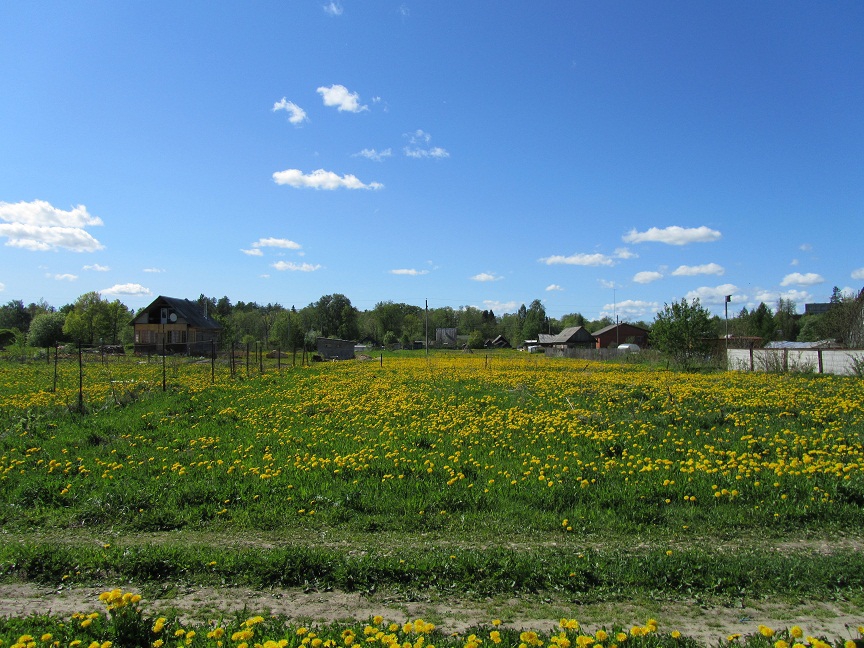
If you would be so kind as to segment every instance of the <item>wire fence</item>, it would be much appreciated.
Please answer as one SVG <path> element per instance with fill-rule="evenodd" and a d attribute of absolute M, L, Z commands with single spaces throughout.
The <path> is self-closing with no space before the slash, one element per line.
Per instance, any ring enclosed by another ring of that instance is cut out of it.
<path fill-rule="evenodd" d="M 75 411 L 82 411 L 96 403 L 121 403 L 137 398 L 142 392 L 158 390 L 165 391 L 179 385 L 201 388 L 222 381 L 241 379 L 272 372 L 278 372 L 307 364 L 311 361 L 309 354 L 301 350 L 285 352 L 278 348 L 269 349 L 260 344 L 236 344 L 233 349 L 202 355 L 169 355 L 125 353 L 123 347 L 101 346 L 92 347 L 67 345 L 42 349 L 24 349 L 8 350 L 0 355 L 0 393 L 5 394 L 0 407 L 63 406 Z"/>

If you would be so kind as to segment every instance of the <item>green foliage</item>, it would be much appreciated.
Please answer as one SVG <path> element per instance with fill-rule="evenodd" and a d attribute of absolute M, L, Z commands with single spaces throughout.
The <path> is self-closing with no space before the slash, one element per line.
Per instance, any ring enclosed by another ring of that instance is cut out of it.
<path fill-rule="evenodd" d="M 18 300 L 12 300 L 0 307 L 0 329 L 16 329 L 24 333 L 27 333 L 31 320 L 31 314 L 25 307 L 22 301 Z"/>
<path fill-rule="evenodd" d="M 691 369 L 708 358 L 711 351 L 712 340 L 716 339 L 710 313 L 700 303 L 698 297 L 689 303 L 684 299 L 670 305 L 666 304 L 661 312 L 657 313 L 650 336 L 652 346 L 670 357 L 675 364 L 685 370 Z"/>
<path fill-rule="evenodd" d="M 32 320 L 28 337 L 28 343 L 33 347 L 44 348 L 53 346 L 64 339 L 63 328 L 65 323 L 66 315 L 60 312 L 50 312 L 37 315 Z"/>
<path fill-rule="evenodd" d="M 89 292 L 80 296 L 66 316 L 63 327 L 63 333 L 77 343 L 84 345 L 131 343 L 132 329 L 129 323 L 134 314 L 118 300 L 111 302 L 102 298 L 98 292 Z"/>
<path fill-rule="evenodd" d="M 475 349 L 482 349 L 485 341 L 482 332 L 478 330 L 474 330 L 469 334 L 467 344 L 468 348 Z"/>

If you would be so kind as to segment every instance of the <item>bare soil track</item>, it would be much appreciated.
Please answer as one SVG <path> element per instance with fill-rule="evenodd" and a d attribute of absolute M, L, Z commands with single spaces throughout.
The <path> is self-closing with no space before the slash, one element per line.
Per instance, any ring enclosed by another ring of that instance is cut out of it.
<path fill-rule="evenodd" d="M 657 618 L 663 631 L 676 629 L 710 647 L 733 633 L 755 633 L 760 623 L 776 629 L 799 625 L 810 635 L 846 639 L 864 620 L 864 612 L 841 602 L 800 601 L 791 603 L 765 601 L 730 607 L 693 602 L 643 602 L 579 605 L 547 598 L 510 598 L 473 600 L 454 598 L 443 600 L 410 601 L 385 594 L 370 596 L 334 591 L 323 592 L 294 589 L 255 590 L 237 587 L 185 587 L 179 589 L 169 588 L 167 598 L 145 596 L 145 609 L 148 614 L 175 613 L 183 619 L 200 621 L 243 614 L 278 614 L 301 623 L 322 624 L 338 621 L 366 621 L 378 613 L 390 621 L 402 622 L 419 618 L 433 622 L 444 632 L 461 632 L 472 626 L 489 623 L 498 617 L 511 627 L 541 630 L 553 629 L 561 617 L 576 618 L 588 631 L 601 626 L 643 624 L 649 618 Z M 97 597 L 107 588 L 81 587 L 47 587 L 24 583 L 20 584 L 0 584 L 0 616 L 24 617 L 35 613 L 67 617 L 76 612 L 104 611 Z"/>

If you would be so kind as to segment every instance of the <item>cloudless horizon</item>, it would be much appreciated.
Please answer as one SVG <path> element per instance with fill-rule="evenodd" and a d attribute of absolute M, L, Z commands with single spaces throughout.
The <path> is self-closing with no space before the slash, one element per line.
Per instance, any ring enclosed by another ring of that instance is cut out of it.
<path fill-rule="evenodd" d="M 236 3 L 10 1 L 0 5 L 0 76 L 5 88 L 0 115 L 0 300 L 44 301 L 58 308 L 93 290 L 138 310 L 159 295 L 195 299 L 200 295 L 300 308 L 327 294 L 343 293 L 362 311 L 382 301 L 490 309 L 500 316 L 540 298 L 551 317 L 572 313 L 651 321 L 665 303 L 697 297 L 714 313 L 723 315 L 725 295 L 732 295 L 729 313 L 786 298 L 798 304 L 829 301 L 833 287 L 856 292 L 864 285 L 864 4 L 857 2 L 527 2 L 315 1 Z"/>

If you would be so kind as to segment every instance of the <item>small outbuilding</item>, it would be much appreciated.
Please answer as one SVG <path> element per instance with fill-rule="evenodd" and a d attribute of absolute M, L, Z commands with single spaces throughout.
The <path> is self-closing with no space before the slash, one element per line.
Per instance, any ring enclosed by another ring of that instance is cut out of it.
<path fill-rule="evenodd" d="M 316 342 L 317 351 L 323 360 L 349 360 L 355 358 L 355 348 L 356 342 L 347 340 L 319 337 Z"/>

